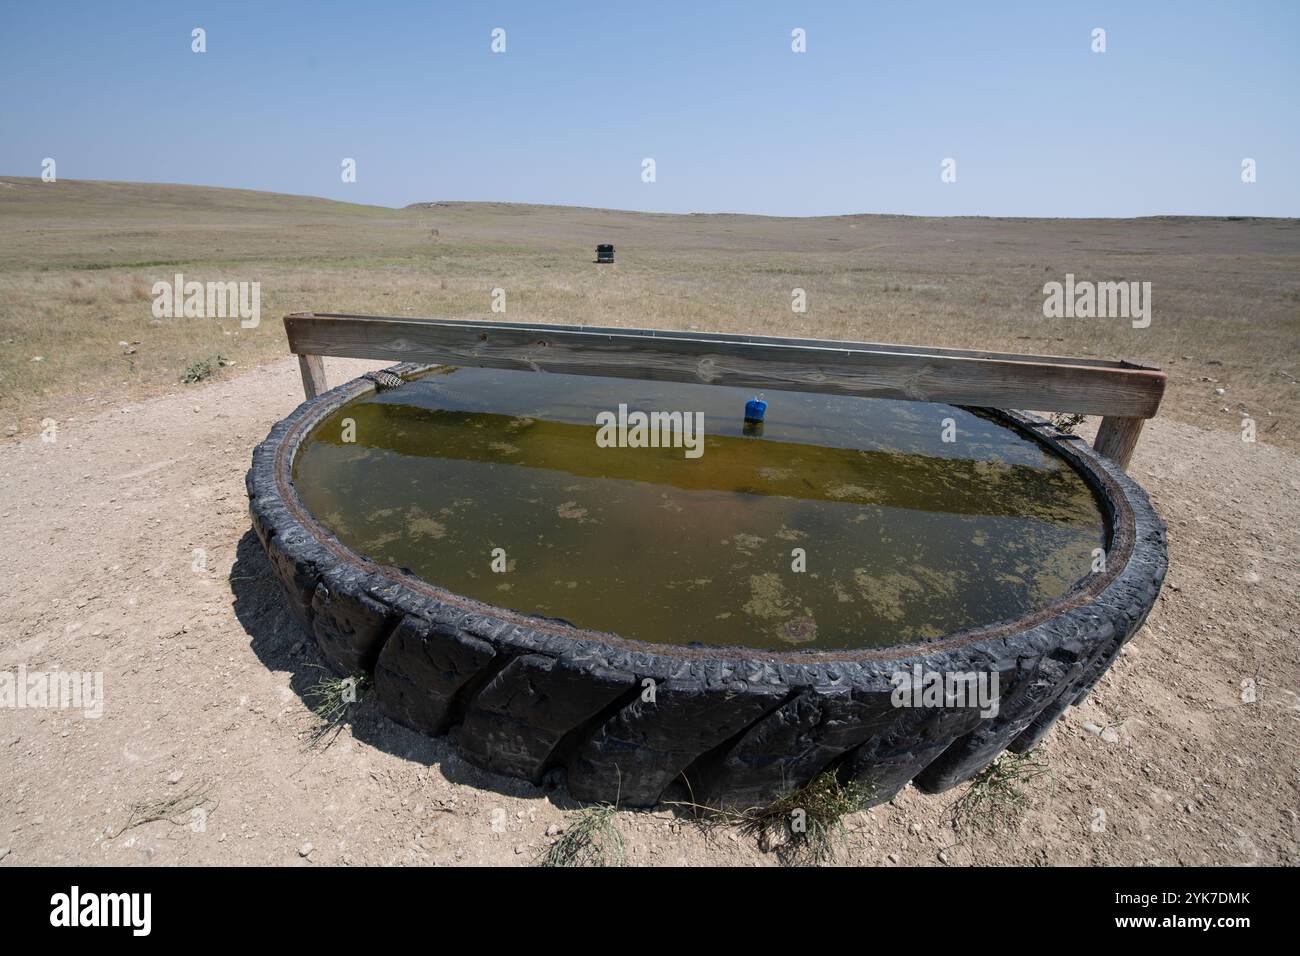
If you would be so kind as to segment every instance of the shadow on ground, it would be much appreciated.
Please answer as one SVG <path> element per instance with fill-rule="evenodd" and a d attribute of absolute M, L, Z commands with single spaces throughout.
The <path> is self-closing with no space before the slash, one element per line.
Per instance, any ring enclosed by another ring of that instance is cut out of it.
<path fill-rule="evenodd" d="M 250 648 L 268 669 L 290 672 L 290 687 L 313 711 L 319 702 L 313 690 L 322 680 L 335 676 L 317 649 L 315 641 L 289 612 L 278 581 L 256 534 L 250 529 L 239 541 L 229 580 L 237 618 L 250 638 Z M 526 798 L 544 796 L 562 810 L 580 806 L 562 785 L 562 778 L 551 773 L 541 787 L 481 770 L 460 759 L 454 744 L 454 731 L 445 737 L 432 738 L 399 725 L 379 712 L 372 695 L 352 706 L 342 724 L 358 742 L 442 773 L 448 781 L 511 796 Z M 311 739 L 312 721 L 305 721 L 299 742 L 306 753 L 329 746 L 330 734 L 313 746 Z"/>

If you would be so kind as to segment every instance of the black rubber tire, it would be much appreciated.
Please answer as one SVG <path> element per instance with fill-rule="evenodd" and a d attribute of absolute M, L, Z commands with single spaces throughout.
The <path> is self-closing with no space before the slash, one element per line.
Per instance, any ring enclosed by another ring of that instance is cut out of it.
<path fill-rule="evenodd" d="M 1143 623 L 1157 596 L 1166 571 L 1165 528 L 1139 486 L 1080 439 L 1060 433 L 1043 420 L 1011 412 L 992 413 L 1067 459 L 1093 488 L 1111 526 L 1107 568 L 1036 614 L 917 645 L 847 652 L 783 652 L 649 645 L 495 607 L 444 591 L 402 569 L 380 566 L 346 548 L 302 507 L 291 484 L 291 464 L 303 435 L 339 405 L 374 388 L 374 382 L 358 379 L 304 403 L 255 450 L 247 481 L 252 521 L 295 615 L 314 637 L 326 661 L 343 675 L 373 670 L 379 708 L 396 722 L 430 735 L 456 731 L 460 753 L 478 767 L 537 783 L 552 768 L 564 768 L 569 790 L 578 799 L 650 807 L 672 786 L 685 784 L 693 800 L 706 805 L 756 806 L 830 768 L 862 787 L 871 805 L 888 800 L 910 781 L 926 792 L 942 791 L 973 777 L 1008 747 L 1019 752 L 1036 744 L 1070 704 L 1079 703 Z M 988 718 L 969 708 L 900 708 L 893 706 L 891 674 L 914 666 L 942 672 L 997 671 L 1001 694 L 998 715 Z M 423 369 L 399 365 L 390 371 L 407 376 Z"/>

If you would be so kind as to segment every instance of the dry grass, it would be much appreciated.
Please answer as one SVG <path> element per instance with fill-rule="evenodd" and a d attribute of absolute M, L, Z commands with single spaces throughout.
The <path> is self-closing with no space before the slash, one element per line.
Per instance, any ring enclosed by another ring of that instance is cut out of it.
<path fill-rule="evenodd" d="M 119 828 L 108 835 L 114 839 L 131 829 L 152 822 L 166 821 L 177 826 L 191 821 L 192 812 L 214 802 L 210 795 L 211 785 L 198 780 L 181 790 L 170 793 L 164 797 L 138 802 L 131 807 L 127 821 Z"/>
<path fill-rule="evenodd" d="M 617 807 L 611 804 L 596 804 L 582 809 L 572 816 L 566 830 L 539 856 L 538 865 L 544 867 L 623 866 L 627 861 L 625 843 L 616 823 Z"/>
<path fill-rule="evenodd" d="M 849 831 L 844 818 L 863 809 L 864 794 L 854 783 L 841 783 L 835 769 L 824 771 L 802 786 L 787 791 L 765 806 L 734 809 L 708 807 L 692 802 L 670 802 L 666 804 L 684 808 L 692 814 L 694 822 L 706 831 L 731 827 L 752 838 L 764 852 L 774 852 L 783 865 L 816 865 L 832 861 L 838 848 L 847 847 Z"/>
<path fill-rule="evenodd" d="M 173 186 L 3 179 L 0 188 L 0 426 L 19 424 L 27 433 L 44 417 L 64 419 L 79 409 L 172 387 L 194 361 L 220 352 L 242 367 L 286 354 L 280 316 L 299 310 L 490 318 L 491 289 L 505 288 L 510 319 L 767 333 L 1127 358 L 1157 364 L 1171 372 L 1163 414 L 1203 426 L 1237 430 L 1242 412 L 1256 417 L 1260 440 L 1300 448 L 1300 223 L 1290 220 L 1144 219 L 1131 221 L 943 219 L 862 216 L 791 220 L 721 215 L 675 216 L 498 204 L 452 204 L 397 210 L 270 194 Z M 1068 272 L 1082 278 L 1152 281 L 1154 316 L 1151 328 L 1136 331 L 1125 320 L 1049 320 L 1042 317 L 1042 284 Z M 262 282 L 262 325 L 242 330 L 237 319 L 152 319 L 150 286 L 180 271 L 189 279 Z M 598 267 L 592 262 L 595 243 L 614 242 L 619 264 Z M 791 289 L 807 290 L 808 313 L 791 313 Z"/>
<path fill-rule="evenodd" d="M 952 807 L 952 820 L 955 829 L 962 830 L 1014 827 L 1018 824 L 1018 816 L 1027 799 L 1027 788 L 1037 779 L 1050 773 L 1050 769 L 1040 761 L 1033 751 L 1023 754 L 1016 754 L 1008 751 L 1001 754 L 986 768 L 974 778 Z"/>
<path fill-rule="evenodd" d="M 832 769 L 824 772 L 802 786 L 783 795 L 765 807 L 749 809 L 740 814 L 737 821 L 740 831 L 756 838 L 763 851 L 774 851 L 785 864 L 817 864 L 829 862 L 834 858 L 836 847 L 847 843 L 848 831 L 843 818 L 862 809 L 863 797 L 855 785 L 841 783 Z"/>
<path fill-rule="evenodd" d="M 319 681 L 306 690 L 305 696 L 317 720 L 307 735 L 307 749 L 326 749 L 340 734 L 349 716 L 370 690 L 372 685 L 372 678 L 366 674 L 360 674 L 345 678 L 341 678 L 318 666 L 323 675 Z"/>
<path fill-rule="evenodd" d="M 183 384 L 198 384 L 209 379 L 222 367 L 228 363 L 220 354 L 215 356 L 200 358 L 191 363 L 182 373 L 180 380 Z"/>

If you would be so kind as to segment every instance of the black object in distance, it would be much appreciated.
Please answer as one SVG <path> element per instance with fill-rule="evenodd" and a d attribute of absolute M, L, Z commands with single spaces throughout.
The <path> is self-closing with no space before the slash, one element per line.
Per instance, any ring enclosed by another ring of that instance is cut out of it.
<path fill-rule="evenodd" d="M 614 264 L 614 246 L 611 244 L 598 244 L 596 247 L 596 262 L 599 264 Z"/>

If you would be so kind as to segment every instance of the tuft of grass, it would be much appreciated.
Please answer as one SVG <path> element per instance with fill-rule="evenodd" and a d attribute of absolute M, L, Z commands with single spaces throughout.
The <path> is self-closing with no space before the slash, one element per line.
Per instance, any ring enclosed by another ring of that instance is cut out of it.
<path fill-rule="evenodd" d="M 767 806 L 747 808 L 739 811 L 704 807 L 691 803 L 683 805 L 704 813 L 696 819 L 704 827 L 731 826 L 754 838 L 763 852 L 775 852 L 783 863 L 789 865 L 826 863 L 833 858 L 836 846 L 847 843 L 848 830 L 843 818 L 862 809 L 866 795 L 855 783 L 841 783 L 835 769 L 824 771 L 804 785 L 782 794 Z"/>
<path fill-rule="evenodd" d="M 971 781 L 970 786 L 952 806 L 952 820 L 956 829 L 987 828 L 1001 822 L 1012 822 L 1024 805 L 1026 798 L 1025 787 L 1050 772 L 1049 768 L 1038 760 L 1034 751 L 1023 754 L 1005 752 Z"/>
<path fill-rule="evenodd" d="M 576 815 L 575 820 L 541 856 L 537 865 L 549 867 L 620 866 L 626 864 L 626 850 L 622 835 L 615 824 L 616 805 L 603 803 L 586 807 Z"/>
<path fill-rule="evenodd" d="M 189 364 L 183 372 L 180 381 L 185 384 L 194 384 L 202 382 L 212 377 L 216 370 L 228 362 L 221 354 L 215 356 L 197 359 Z"/>
<path fill-rule="evenodd" d="M 110 839 L 115 839 L 129 830 L 147 823 L 165 820 L 179 826 L 184 822 L 175 818 L 187 815 L 209 802 L 210 785 L 201 781 L 197 781 L 183 790 L 159 799 L 137 803 L 132 805 L 127 821 L 120 829 L 110 834 Z"/>
<path fill-rule="evenodd" d="M 326 676 L 307 689 L 304 696 L 318 720 L 308 735 L 308 750 L 319 746 L 328 747 L 339 734 L 352 708 L 361 702 L 370 689 L 372 682 L 369 675 L 362 674 L 341 678 L 327 672 Z"/>
<path fill-rule="evenodd" d="M 1050 414 L 1050 420 L 1054 427 L 1060 431 L 1069 434 L 1073 434 L 1075 429 L 1086 420 L 1086 416 L 1081 414 L 1055 412 Z"/>
<path fill-rule="evenodd" d="M 833 857 L 836 843 L 845 844 L 848 832 L 843 818 L 862 809 L 863 795 L 855 784 L 841 784 L 834 770 L 826 770 L 805 785 L 780 796 L 766 807 L 747 809 L 740 814 L 738 825 L 741 832 L 754 837 L 764 851 L 775 851 L 785 863 L 824 863 Z"/>

